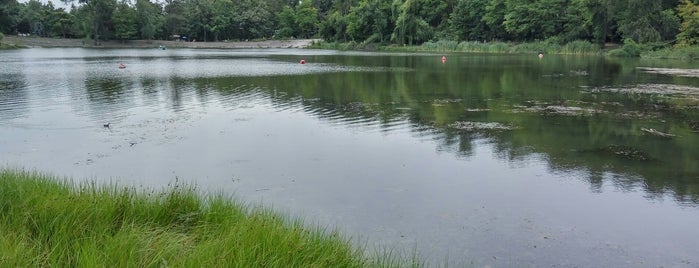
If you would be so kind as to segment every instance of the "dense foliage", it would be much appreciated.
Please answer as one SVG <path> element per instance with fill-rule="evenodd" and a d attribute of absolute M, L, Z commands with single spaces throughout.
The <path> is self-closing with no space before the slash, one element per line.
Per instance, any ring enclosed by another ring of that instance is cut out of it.
<path fill-rule="evenodd" d="M 50 2 L 46 4 L 36 0 L 21 3 L 16 0 L 1 0 L 0 5 L 0 32 L 13 34 L 28 33 L 43 36 L 90 38 L 95 40 L 172 39 L 207 41 L 240 40 L 268 38 L 322 38 L 330 42 L 414 44 L 440 40 L 488 42 L 493 41 L 544 41 L 559 44 L 582 40 L 601 45 L 607 42 L 621 43 L 628 40 L 643 44 L 676 44 L 681 46 L 696 45 L 699 41 L 699 1 L 695 0 L 300 0 L 169 0 L 161 1 L 135 0 L 64 0 L 69 9 L 57 8 Z"/>

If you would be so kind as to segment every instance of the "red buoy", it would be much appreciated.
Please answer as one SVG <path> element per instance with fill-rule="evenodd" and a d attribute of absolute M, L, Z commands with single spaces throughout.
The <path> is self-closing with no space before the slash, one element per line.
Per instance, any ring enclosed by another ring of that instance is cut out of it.
<path fill-rule="evenodd" d="M 305 64 L 306 62 L 303 58 L 300 62 L 300 64 Z"/>
<path fill-rule="evenodd" d="M 446 62 L 446 56 L 442 56 L 441 60 L 443 63 Z"/>

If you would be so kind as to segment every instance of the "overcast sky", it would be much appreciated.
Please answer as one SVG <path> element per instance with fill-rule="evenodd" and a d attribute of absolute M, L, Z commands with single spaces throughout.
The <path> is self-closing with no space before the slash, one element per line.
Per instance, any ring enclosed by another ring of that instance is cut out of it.
<path fill-rule="evenodd" d="M 70 3 L 66 4 L 59 0 L 38 0 L 38 1 L 43 3 L 46 4 L 49 2 L 53 2 L 52 3 L 55 8 L 63 8 L 67 10 L 69 9 L 71 4 Z M 30 0 L 18 0 L 18 2 L 23 3 L 25 3 L 29 1 Z M 76 6 L 78 5 L 78 1 L 77 0 L 73 2 Z"/>

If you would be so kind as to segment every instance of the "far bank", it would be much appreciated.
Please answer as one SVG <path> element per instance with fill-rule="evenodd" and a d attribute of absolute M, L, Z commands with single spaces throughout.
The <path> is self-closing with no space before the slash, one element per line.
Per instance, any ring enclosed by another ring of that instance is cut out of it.
<path fill-rule="evenodd" d="M 220 49 L 264 48 L 304 48 L 309 46 L 315 42 L 319 42 L 319 39 L 304 39 L 270 40 L 240 41 L 208 42 L 194 42 L 159 40 L 134 40 L 118 41 L 112 40 L 106 41 L 102 41 L 96 46 L 93 40 L 62 38 L 53 38 L 29 36 L 5 35 L 1 42 L 6 46 L 11 48 L 32 47 L 42 47 L 46 48 L 55 47 L 75 47 L 98 48 L 157 48 L 161 47 L 168 48 L 197 48 Z"/>

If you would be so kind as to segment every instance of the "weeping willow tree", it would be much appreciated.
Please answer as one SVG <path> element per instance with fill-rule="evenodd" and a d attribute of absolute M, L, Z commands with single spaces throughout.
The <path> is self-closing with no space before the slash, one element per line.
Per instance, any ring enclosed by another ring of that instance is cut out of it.
<path fill-rule="evenodd" d="M 391 39 L 394 42 L 400 44 L 406 44 L 411 45 L 429 40 L 432 35 L 432 29 L 426 20 L 420 16 L 420 0 L 395 0 L 393 5 L 398 7 L 397 12 L 398 16 L 395 22 L 395 27 Z"/>

